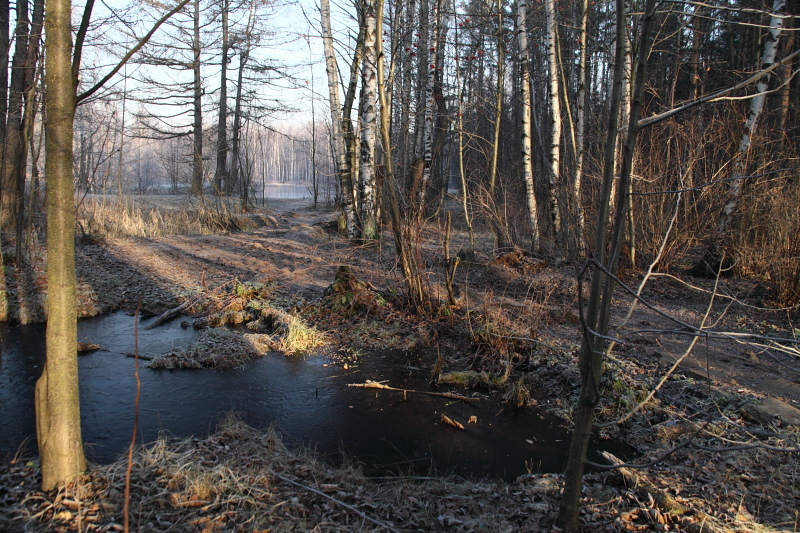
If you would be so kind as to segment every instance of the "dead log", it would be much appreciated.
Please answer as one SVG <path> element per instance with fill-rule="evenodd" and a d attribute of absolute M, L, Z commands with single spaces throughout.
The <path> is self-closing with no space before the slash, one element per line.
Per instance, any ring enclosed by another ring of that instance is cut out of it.
<path fill-rule="evenodd" d="M 123 354 L 127 357 L 136 358 L 147 361 L 152 361 L 154 357 L 134 354 L 136 353 L 123 352 Z"/>
<path fill-rule="evenodd" d="M 191 298 L 186 301 L 180 305 L 176 307 L 165 312 L 157 318 L 150 324 L 143 328 L 145 330 L 149 330 L 161 325 L 172 318 L 178 315 L 193 304 L 198 298 Z"/>

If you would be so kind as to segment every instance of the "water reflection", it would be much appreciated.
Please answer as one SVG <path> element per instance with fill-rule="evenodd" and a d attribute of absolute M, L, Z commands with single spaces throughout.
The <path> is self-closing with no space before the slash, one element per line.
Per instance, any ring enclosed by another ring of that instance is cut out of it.
<path fill-rule="evenodd" d="M 268 184 L 264 186 L 264 197 L 268 199 L 304 199 L 311 198 L 312 194 L 310 190 L 310 186 L 294 184 Z"/>

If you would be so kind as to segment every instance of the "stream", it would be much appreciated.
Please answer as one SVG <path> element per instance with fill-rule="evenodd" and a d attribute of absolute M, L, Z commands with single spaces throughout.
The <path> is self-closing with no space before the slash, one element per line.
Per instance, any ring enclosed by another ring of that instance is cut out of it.
<path fill-rule="evenodd" d="M 288 445 L 306 445 L 335 462 L 344 452 L 364 464 L 367 474 L 440 472 L 511 479 L 528 472 L 562 472 L 570 436 L 561 421 L 539 408 L 518 409 L 484 396 L 478 402 L 467 403 L 427 394 L 347 387 L 351 384 L 385 380 L 387 386 L 432 392 L 428 379 L 431 370 L 413 353 L 393 351 L 361 355 L 346 368 L 321 355 L 295 359 L 272 353 L 236 370 L 151 370 L 140 364 L 141 390 L 138 443 L 150 443 L 162 433 L 179 437 L 206 436 L 230 413 L 236 413 L 248 424 L 263 431 L 273 424 Z M 133 423 L 135 390 L 134 359 L 123 354 L 134 352 L 134 319 L 123 312 L 79 321 L 79 340 L 99 344 L 103 349 L 79 357 L 82 432 L 89 459 L 100 464 L 113 461 L 128 448 Z M 0 325 L 0 458 L 36 454 L 33 390 L 44 361 L 44 324 L 25 326 Z M 189 344 L 198 332 L 181 328 L 179 319 L 146 331 L 147 319 L 139 327 L 139 354 L 153 356 Z M 464 431 L 441 423 L 442 414 L 465 425 Z M 601 448 L 621 453 L 605 442 Z M 467 423 L 473 415 L 477 422 Z"/>

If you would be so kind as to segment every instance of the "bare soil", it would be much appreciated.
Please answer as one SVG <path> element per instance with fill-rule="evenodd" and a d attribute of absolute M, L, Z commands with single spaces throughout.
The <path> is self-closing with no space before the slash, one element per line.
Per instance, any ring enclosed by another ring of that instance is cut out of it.
<path fill-rule="evenodd" d="M 446 303 L 441 230 L 431 222 L 420 237 L 433 305 L 410 310 L 403 299 L 404 287 L 388 233 L 378 246 L 356 246 L 334 233 L 336 212 L 310 209 L 299 201 L 272 204 L 266 213 L 246 215 L 255 230 L 217 235 L 186 235 L 144 239 L 111 238 L 79 244 L 78 261 L 83 315 L 122 309 L 158 314 L 203 294 L 189 310 L 201 318 L 221 309 L 235 281 L 270 284 L 273 300 L 327 334 L 331 342 L 354 347 L 398 347 L 428 350 L 433 373 L 466 370 L 492 377 L 481 385 L 521 406 L 541 403 L 569 422 L 579 383 L 576 354 L 580 339 L 580 292 L 576 266 L 517 251 L 493 252 L 490 233 L 481 230 L 475 261 L 460 264 L 456 276 L 462 303 L 454 308 Z M 644 468 L 603 471 L 586 476 L 583 522 L 586 531 L 800 531 L 800 319 L 797 309 L 771 310 L 769 285 L 737 279 L 706 280 L 670 271 L 652 277 L 641 294 L 642 301 L 625 321 L 633 297 L 620 288 L 611 336 L 619 340 L 611 354 L 604 382 L 608 394 L 599 409 L 600 437 L 619 439 L 635 447 L 641 455 L 627 459 Z M 202 441 L 160 443 L 173 459 L 154 460 L 145 449 L 137 453 L 132 501 L 138 531 L 538 531 L 554 527 L 561 483 L 560 475 L 526 476 L 509 485 L 496 480 L 426 479 L 364 479 L 356 469 L 334 469 L 303 453 L 278 450 L 274 437 L 237 426 L 235 438 L 224 431 Z M 48 495 L 36 491 L 36 462 L 16 461 L 0 468 L 0 528 L 15 531 L 112 531 L 121 529 L 121 464 L 97 466 L 77 487 Z M 230 482 L 216 491 L 196 495 L 188 482 L 173 479 L 179 462 Z M 350 295 L 328 291 L 340 266 L 349 266 L 367 288 L 362 294 Z M 450 243 L 452 256 L 466 247 L 466 231 L 457 225 Z M 635 291 L 644 270 L 627 268 L 620 280 Z"/>

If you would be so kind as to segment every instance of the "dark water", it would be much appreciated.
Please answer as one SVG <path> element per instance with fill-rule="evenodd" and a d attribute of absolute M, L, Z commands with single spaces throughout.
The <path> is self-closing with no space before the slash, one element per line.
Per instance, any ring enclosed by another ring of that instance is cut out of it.
<path fill-rule="evenodd" d="M 526 472 L 560 472 L 563 468 L 569 435 L 557 420 L 536 409 L 521 410 L 486 399 L 471 405 L 435 396 L 347 387 L 347 383 L 387 380 L 388 385 L 418 390 L 431 390 L 426 380 L 430 371 L 416 356 L 400 352 L 365 355 L 347 370 L 322 356 L 300 359 L 271 354 L 237 370 L 156 371 L 141 367 L 140 442 L 153 442 L 162 431 L 179 437 L 207 435 L 227 413 L 236 412 L 249 424 L 262 430 L 274 424 L 289 444 L 307 444 L 326 456 L 337 457 L 341 450 L 358 458 L 373 475 L 386 471 L 426 473 L 431 470 L 511 478 Z M 133 421 L 135 387 L 134 360 L 122 354 L 134 351 L 133 318 L 122 313 L 79 322 L 79 339 L 100 344 L 104 349 L 79 358 L 83 436 L 89 457 L 96 462 L 112 461 L 127 448 Z M 43 326 L 1 327 L 0 380 L 0 457 L 14 454 L 27 437 L 27 452 L 35 454 L 33 388 L 43 363 Z M 173 322 L 146 332 L 140 327 L 139 351 L 144 355 L 157 355 L 189 343 L 195 333 Z M 459 430 L 440 423 L 442 413 L 466 425 L 466 430 Z M 470 416 L 478 417 L 476 424 L 468 424 Z"/>

